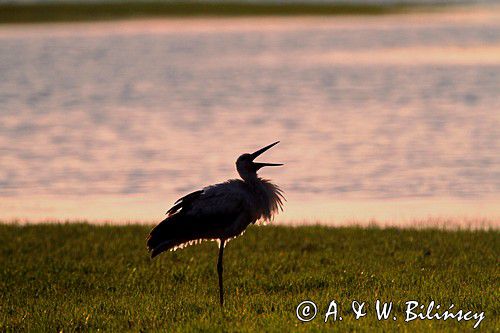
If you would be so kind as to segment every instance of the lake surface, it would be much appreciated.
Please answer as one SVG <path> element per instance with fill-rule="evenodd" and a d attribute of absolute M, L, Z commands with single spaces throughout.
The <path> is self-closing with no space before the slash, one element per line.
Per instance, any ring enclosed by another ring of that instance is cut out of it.
<path fill-rule="evenodd" d="M 235 177 L 234 162 L 240 153 L 253 151 L 279 139 L 281 143 L 261 157 L 262 161 L 286 163 L 283 168 L 264 169 L 261 174 L 281 185 L 289 200 L 282 220 L 327 219 L 339 224 L 349 219 L 409 220 L 420 217 L 491 219 L 499 227 L 500 207 L 500 10 L 468 10 L 444 13 L 370 17 L 191 19 L 97 23 L 0 26 L 0 218 L 116 220 L 158 220 L 178 196 L 212 183 Z"/>

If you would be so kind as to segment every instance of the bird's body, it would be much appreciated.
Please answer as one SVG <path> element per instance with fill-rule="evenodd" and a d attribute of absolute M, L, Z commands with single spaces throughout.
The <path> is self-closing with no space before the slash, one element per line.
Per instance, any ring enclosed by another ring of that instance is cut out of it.
<path fill-rule="evenodd" d="M 147 246 L 152 258 L 167 250 L 173 250 L 205 240 L 217 240 L 220 244 L 219 260 L 218 267 L 221 305 L 223 304 L 222 285 L 222 255 L 225 242 L 242 234 L 249 225 L 261 221 L 269 221 L 282 207 L 284 198 L 278 186 L 257 176 L 257 170 L 264 166 L 276 166 L 280 164 L 252 162 L 256 157 L 276 144 L 277 142 L 251 154 L 244 154 L 239 157 L 236 163 L 237 169 L 242 179 L 234 179 L 221 183 L 209 186 L 180 198 L 167 212 L 167 217 L 151 231 L 147 241 Z"/>
<path fill-rule="evenodd" d="M 255 181 L 250 183 L 237 179 L 230 180 L 226 182 L 205 187 L 204 189 L 192 193 L 178 200 L 167 213 L 167 217 L 151 231 L 147 244 L 154 257 L 166 250 L 173 250 L 205 240 L 229 240 L 243 233 L 247 226 L 260 220 L 267 221 L 271 220 L 273 215 L 282 207 L 282 197 L 280 189 L 269 181 L 257 177 Z"/>

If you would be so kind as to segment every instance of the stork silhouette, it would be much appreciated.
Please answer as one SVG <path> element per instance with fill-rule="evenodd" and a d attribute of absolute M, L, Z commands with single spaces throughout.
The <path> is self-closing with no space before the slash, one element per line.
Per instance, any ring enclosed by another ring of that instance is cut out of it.
<path fill-rule="evenodd" d="M 173 250 L 198 243 L 204 240 L 215 240 L 219 242 L 219 254 L 217 264 L 219 287 L 220 306 L 224 305 L 223 274 L 223 255 L 225 243 L 243 233 L 249 224 L 253 224 L 260 220 L 270 221 L 277 212 L 282 209 L 284 197 L 279 187 L 268 180 L 260 178 L 257 174 L 258 170 L 266 166 L 280 166 L 284 164 L 253 162 L 257 157 L 278 143 L 277 141 L 252 153 L 245 153 L 236 160 L 236 169 L 242 179 L 232 179 L 225 182 L 209 186 L 189 194 L 177 200 L 167 212 L 167 217 L 150 231 L 147 241 L 147 246 L 152 258 L 167 250 Z"/>

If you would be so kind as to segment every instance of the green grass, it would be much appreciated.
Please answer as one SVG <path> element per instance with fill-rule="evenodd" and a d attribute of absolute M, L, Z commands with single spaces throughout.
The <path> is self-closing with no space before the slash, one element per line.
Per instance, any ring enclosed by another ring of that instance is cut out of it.
<path fill-rule="evenodd" d="M 443 7 L 413 3 L 389 4 L 321 3 L 254 3 L 228 2 L 221 3 L 213 2 L 196 2 L 126 1 L 124 2 L 82 3 L 8 3 L 0 4 L 0 23 L 54 22 L 67 21 L 85 21 L 134 18 L 183 17 L 218 16 L 230 16 L 295 15 L 373 15 L 399 13 L 403 13 L 420 10 L 429 10 Z"/>
<path fill-rule="evenodd" d="M 423 320 L 404 323 L 405 300 L 415 300 L 428 304 L 432 299 L 447 308 L 451 301 L 457 309 L 484 311 L 486 318 L 481 324 L 481 331 L 494 331 L 500 328 L 500 273 L 499 269 L 500 239 L 498 231 L 460 231 L 303 227 L 252 227 L 241 237 L 228 243 L 225 253 L 226 308 L 219 308 L 216 269 L 217 249 L 215 243 L 205 243 L 174 252 L 165 253 L 151 261 L 144 246 L 149 226 L 95 226 L 84 224 L 29 225 L 25 226 L 0 224 L 0 331 L 78 331 L 83 330 L 128 331 L 268 331 L 285 332 L 349 330 L 354 331 L 456 331 L 471 330 L 473 322 Z M 341 304 L 344 321 L 323 323 L 320 317 L 308 323 L 300 323 L 295 316 L 295 307 L 304 299 L 316 301 L 323 316 L 330 300 L 335 299 Z M 398 320 L 376 321 L 373 306 L 376 299 L 393 302 Z M 368 315 L 355 321 L 349 305 L 352 300 L 367 301 Z"/>

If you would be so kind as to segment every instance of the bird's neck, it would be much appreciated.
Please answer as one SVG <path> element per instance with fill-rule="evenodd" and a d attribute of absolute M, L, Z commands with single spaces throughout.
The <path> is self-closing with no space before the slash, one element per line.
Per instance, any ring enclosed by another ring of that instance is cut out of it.
<path fill-rule="evenodd" d="M 240 176 L 245 182 L 249 184 L 253 183 L 258 182 L 258 178 L 259 179 L 255 170 L 251 170 L 250 168 L 246 168 L 238 166 L 237 167 L 237 171 Z"/>
<path fill-rule="evenodd" d="M 268 204 L 264 202 L 267 201 L 268 194 L 266 188 L 265 181 L 259 177 L 256 173 L 253 173 L 253 174 L 243 178 L 243 180 L 248 187 L 250 191 L 254 196 L 255 199 L 261 204 L 265 206 Z"/>
<path fill-rule="evenodd" d="M 261 183 L 260 182 L 260 179 L 255 172 L 240 172 L 240 175 L 244 182 L 250 185 L 257 184 Z"/>
<path fill-rule="evenodd" d="M 256 208 L 256 220 L 262 218 L 267 221 L 271 220 L 273 215 L 282 207 L 282 196 L 280 188 L 269 181 L 261 178 L 254 172 L 253 175 L 246 177 L 242 177 L 250 192 Z"/>

